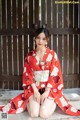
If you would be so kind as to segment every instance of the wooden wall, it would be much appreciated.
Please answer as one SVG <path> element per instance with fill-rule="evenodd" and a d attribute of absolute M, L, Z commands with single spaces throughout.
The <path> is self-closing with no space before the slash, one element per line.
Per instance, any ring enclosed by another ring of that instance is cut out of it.
<path fill-rule="evenodd" d="M 51 35 L 50 38 L 49 47 L 57 52 L 58 56 L 60 60 L 65 88 L 80 87 L 80 4 L 61 4 L 55 3 L 55 0 L 0 0 L 0 88 L 3 89 L 22 89 L 22 75 L 24 59 L 27 53 L 34 48 L 34 44 L 33 39 L 35 30 L 34 26 L 42 25 L 46 24 L 49 30 Z M 76 1 L 80 2 L 80 0 Z"/>

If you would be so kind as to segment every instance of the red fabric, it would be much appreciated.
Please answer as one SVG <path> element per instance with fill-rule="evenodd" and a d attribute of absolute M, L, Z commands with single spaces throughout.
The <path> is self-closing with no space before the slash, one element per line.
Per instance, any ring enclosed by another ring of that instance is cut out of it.
<path fill-rule="evenodd" d="M 48 47 L 46 50 L 46 52 L 43 57 L 43 62 L 41 63 L 40 64 L 36 55 L 36 50 L 34 50 L 27 54 L 27 55 L 24 62 L 23 75 L 23 83 L 24 93 L 21 94 L 16 97 L 10 101 L 10 109 L 8 111 L 9 114 L 18 113 L 23 112 L 26 108 L 29 97 L 33 94 L 33 90 L 31 86 L 32 83 L 35 83 L 37 88 L 40 89 L 48 87 L 51 87 L 51 91 L 50 92 L 49 97 L 53 97 L 56 103 L 62 110 L 64 112 L 67 114 L 75 116 L 79 116 L 80 115 L 80 111 L 74 108 L 68 103 L 68 101 L 62 93 L 63 85 L 63 81 L 60 65 L 60 63 L 56 53 L 52 50 L 51 51 Z M 43 70 L 49 70 L 49 77 L 47 82 L 36 82 L 34 76 L 33 71 L 41 71 Z M 1 109 L 5 107 L 1 106 L 0 109 L 0 110 L 4 111 L 4 109 Z"/>

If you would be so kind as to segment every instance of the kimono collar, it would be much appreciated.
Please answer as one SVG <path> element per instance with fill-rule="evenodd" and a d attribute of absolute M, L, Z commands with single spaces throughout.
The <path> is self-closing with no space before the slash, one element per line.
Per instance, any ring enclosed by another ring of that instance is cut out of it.
<path fill-rule="evenodd" d="M 46 48 L 45 54 L 49 53 L 50 49 L 48 48 Z M 36 54 L 36 49 L 34 49 L 33 52 L 33 56 L 37 55 Z"/>

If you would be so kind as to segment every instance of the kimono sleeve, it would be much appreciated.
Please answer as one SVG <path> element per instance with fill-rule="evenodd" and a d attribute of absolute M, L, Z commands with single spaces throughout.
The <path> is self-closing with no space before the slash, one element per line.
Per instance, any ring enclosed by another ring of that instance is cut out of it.
<path fill-rule="evenodd" d="M 56 53 L 54 53 L 54 54 L 51 61 L 50 69 L 50 73 L 47 85 L 47 87 L 55 88 L 53 89 L 57 90 L 62 90 L 63 86 L 63 81 L 61 69 L 59 60 Z"/>
<path fill-rule="evenodd" d="M 29 59 L 29 58 L 28 54 L 26 58 L 25 58 L 23 70 L 23 76 L 22 81 L 23 79 L 23 85 L 22 85 L 24 89 L 31 85 L 33 82 L 33 78 L 34 78 L 32 70 L 30 66 Z"/>

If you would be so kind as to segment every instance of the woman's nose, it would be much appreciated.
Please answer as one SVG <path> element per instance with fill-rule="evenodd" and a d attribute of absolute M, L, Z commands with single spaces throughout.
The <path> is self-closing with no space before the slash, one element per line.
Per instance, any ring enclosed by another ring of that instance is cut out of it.
<path fill-rule="evenodd" d="M 42 42 L 42 39 L 39 39 L 39 42 Z"/>

